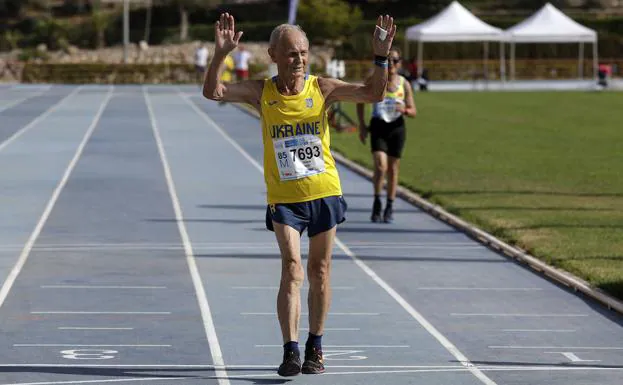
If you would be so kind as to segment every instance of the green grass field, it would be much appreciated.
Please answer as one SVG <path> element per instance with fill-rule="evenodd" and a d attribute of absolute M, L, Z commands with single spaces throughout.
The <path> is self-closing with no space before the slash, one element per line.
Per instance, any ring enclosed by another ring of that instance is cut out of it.
<path fill-rule="evenodd" d="M 571 272 L 623 300 L 623 93 L 562 92 L 540 93 L 444 93 L 416 93 L 417 117 L 407 120 L 407 142 L 401 165 L 401 184 L 498 237 L 525 250 L 552 265 Z M 360 143 L 355 133 L 336 133 L 332 137 L 333 148 L 360 164 L 372 166 L 369 148 Z M 354 104 L 344 107 L 351 117 L 356 117 Z"/>

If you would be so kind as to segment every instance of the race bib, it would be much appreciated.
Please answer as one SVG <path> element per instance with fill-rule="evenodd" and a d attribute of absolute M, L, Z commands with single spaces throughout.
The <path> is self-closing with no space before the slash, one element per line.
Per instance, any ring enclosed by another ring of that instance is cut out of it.
<path fill-rule="evenodd" d="M 384 100 L 378 103 L 378 109 L 379 117 L 387 123 L 393 122 L 403 114 L 396 109 L 397 105 L 404 105 L 404 101 L 399 99 L 393 98 L 385 98 Z"/>
<path fill-rule="evenodd" d="M 321 140 L 320 138 L 314 135 L 304 135 L 299 136 L 273 140 L 275 155 L 281 181 L 294 180 L 325 172 L 325 165 Z"/>

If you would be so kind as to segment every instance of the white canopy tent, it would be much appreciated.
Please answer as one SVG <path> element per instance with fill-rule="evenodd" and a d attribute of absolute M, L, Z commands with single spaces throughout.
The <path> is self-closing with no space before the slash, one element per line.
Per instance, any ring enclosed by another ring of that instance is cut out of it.
<path fill-rule="evenodd" d="M 515 43 L 579 43 L 579 63 L 578 74 L 581 79 L 583 76 L 584 43 L 593 43 L 593 77 L 597 77 L 598 58 L 597 47 L 597 32 L 582 25 L 570 18 L 551 4 L 547 3 L 539 10 L 534 14 L 525 20 L 506 30 L 505 34 L 510 44 L 510 58 L 511 78 L 514 79 L 515 75 Z"/>
<path fill-rule="evenodd" d="M 457 1 L 454 1 L 438 14 L 422 23 L 410 27 L 406 30 L 405 41 L 405 55 L 407 55 L 409 41 L 418 41 L 418 54 L 417 58 L 418 70 L 421 74 L 422 68 L 423 42 L 484 42 L 484 62 L 485 74 L 487 70 L 488 48 L 488 42 L 502 42 L 504 39 L 504 34 L 502 30 L 486 23 L 479 19 Z M 505 79 L 504 50 L 504 44 L 500 44 L 501 78 Z"/>

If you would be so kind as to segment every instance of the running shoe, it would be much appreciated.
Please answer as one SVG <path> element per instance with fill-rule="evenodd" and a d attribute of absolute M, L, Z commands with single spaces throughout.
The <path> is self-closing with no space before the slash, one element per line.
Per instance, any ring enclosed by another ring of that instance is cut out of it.
<path fill-rule="evenodd" d="M 301 366 L 300 353 L 293 351 L 284 352 L 283 361 L 279 367 L 277 373 L 281 376 L 287 377 L 290 376 L 295 376 L 301 373 Z"/>
<path fill-rule="evenodd" d="M 381 218 L 382 204 L 380 200 L 376 199 L 375 198 L 373 205 L 371 219 L 372 222 L 381 222 Z"/>
<path fill-rule="evenodd" d="M 393 210 L 391 206 L 387 206 L 385 209 L 383 217 L 383 221 L 386 223 L 392 223 L 393 221 Z"/>
<path fill-rule="evenodd" d="M 319 374 L 324 373 L 325 369 L 323 362 L 322 350 L 318 348 L 314 347 L 306 347 L 305 352 L 305 359 L 302 366 L 301 371 L 304 374 Z"/>

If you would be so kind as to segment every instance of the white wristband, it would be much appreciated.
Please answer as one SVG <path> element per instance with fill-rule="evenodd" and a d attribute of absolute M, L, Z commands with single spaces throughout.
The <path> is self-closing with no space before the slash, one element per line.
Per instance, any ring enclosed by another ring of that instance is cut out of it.
<path fill-rule="evenodd" d="M 377 26 L 377 27 L 379 30 L 379 34 L 378 36 L 379 40 L 384 41 L 386 39 L 387 35 L 387 30 L 384 29 Z"/>

